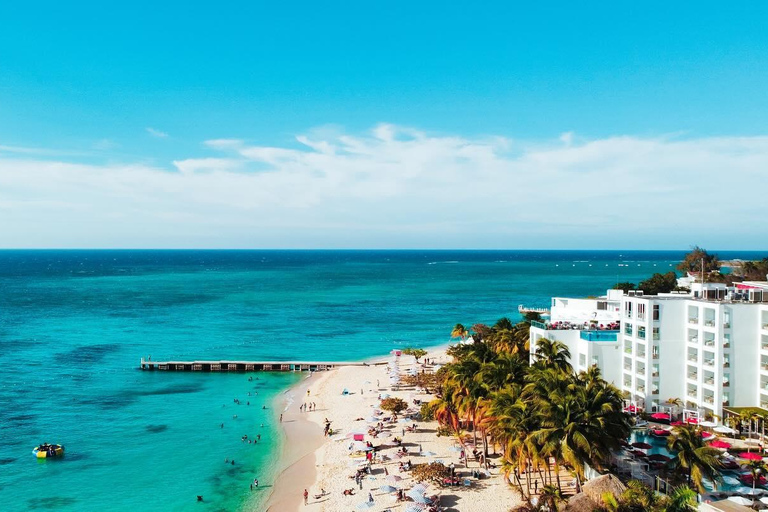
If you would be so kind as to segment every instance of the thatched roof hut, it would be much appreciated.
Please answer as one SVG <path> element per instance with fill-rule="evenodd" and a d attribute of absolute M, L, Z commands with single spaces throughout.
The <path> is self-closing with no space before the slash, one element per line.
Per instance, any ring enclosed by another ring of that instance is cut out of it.
<path fill-rule="evenodd" d="M 626 486 L 614 475 L 610 474 L 606 474 L 591 480 L 582 486 L 582 493 L 587 495 L 593 502 L 604 506 L 602 495 L 607 492 L 610 493 L 617 498 L 626 490 Z"/>
<path fill-rule="evenodd" d="M 571 497 L 568 501 L 564 512 L 592 512 L 599 509 L 599 507 L 590 497 L 583 493 L 579 493 Z"/>

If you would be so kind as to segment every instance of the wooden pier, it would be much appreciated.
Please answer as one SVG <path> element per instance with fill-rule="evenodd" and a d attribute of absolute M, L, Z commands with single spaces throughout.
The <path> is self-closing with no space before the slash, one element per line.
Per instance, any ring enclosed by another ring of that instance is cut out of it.
<path fill-rule="evenodd" d="M 215 361 L 202 360 L 190 361 L 152 361 L 141 358 L 140 369 L 147 371 L 181 371 L 204 372 L 257 372 L 266 371 L 285 372 L 308 371 L 325 371 L 344 366 L 366 366 L 387 363 L 343 362 L 268 361 L 231 361 L 227 360 Z"/>

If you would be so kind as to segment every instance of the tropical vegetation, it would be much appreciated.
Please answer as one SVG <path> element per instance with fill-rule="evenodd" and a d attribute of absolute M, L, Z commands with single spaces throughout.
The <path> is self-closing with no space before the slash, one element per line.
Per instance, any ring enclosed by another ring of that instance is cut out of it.
<path fill-rule="evenodd" d="M 438 371 L 437 398 L 421 409 L 460 438 L 467 431 L 475 441 L 474 445 L 482 448 L 483 459 L 487 466 L 489 450 L 499 451 L 506 479 L 528 500 L 533 490 L 529 480 L 520 476 L 531 471 L 538 473 L 546 491 L 547 501 L 555 503 L 562 494 L 560 468 L 568 468 L 579 481 L 583 480 L 588 466 L 600 470 L 609 468 L 611 450 L 618 449 L 631 432 L 630 418 L 624 412 L 621 392 L 602 378 L 598 369 L 594 367 L 585 372 L 576 373 L 570 365 L 570 353 L 561 342 L 545 339 L 539 340 L 530 365 L 529 323 L 513 324 L 509 319 L 503 318 L 492 326 L 478 325 L 472 327 L 473 343 L 453 345 L 448 351 L 454 361 Z M 453 334 L 458 334 L 461 329 L 454 328 Z"/>

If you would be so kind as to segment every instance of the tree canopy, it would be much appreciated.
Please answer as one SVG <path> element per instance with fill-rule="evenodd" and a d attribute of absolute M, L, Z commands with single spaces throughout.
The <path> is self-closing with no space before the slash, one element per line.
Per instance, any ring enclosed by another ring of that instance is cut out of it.
<path fill-rule="evenodd" d="M 649 295 L 657 295 L 660 293 L 668 293 L 677 288 L 677 277 L 675 273 L 671 271 L 664 274 L 659 273 L 655 273 L 649 278 L 639 283 L 638 289 L 643 291 L 644 294 Z"/>
<path fill-rule="evenodd" d="M 717 255 L 706 250 L 698 246 L 694 246 L 689 253 L 686 254 L 684 258 L 676 268 L 683 273 L 694 272 L 701 272 L 702 268 L 702 261 L 703 261 L 705 273 L 715 272 L 719 272 L 720 268 L 720 261 Z"/>

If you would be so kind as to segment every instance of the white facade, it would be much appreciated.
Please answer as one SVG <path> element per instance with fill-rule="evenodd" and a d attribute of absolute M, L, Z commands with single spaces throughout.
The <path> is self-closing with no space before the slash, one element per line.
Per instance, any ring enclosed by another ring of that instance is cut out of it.
<path fill-rule="evenodd" d="M 768 409 L 768 283 L 742 283 L 741 289 L 727 288 L 721 284 L 693 284 L 691 293 L 645 296 L 639 291 L 620 296 L 620 326 L 615 342 L 588 342 L 591 331 L 558 331 L 535 326 L 531 328 L 532 351 L 537 340 L 546 337 L 564 342 L 570 349 L 574 368 L 579 371 L 592 364 L 598 364 L 605 378 L 630 395 L 631 401 L 641 409 L 650 412 L 658 410 L 668 399 L 681 398 L 686 414 L 702 417 L 723 417 L 723 406 L 759 406 Z M 613 345 L 617 351 L 606 350 Z"/>
<path fill-rule="evenodd" d="M 552 298 L 550 322 L 546 324 L 533 322 L 530 330 L 531 344 L 531 359 L 535 353 L 535 346 L 539 339 L 544 338 L 555 339 L 565 344 L 571 354 L 571 362 L 576 371 L 583 371 L 595 364 L 600 368 L 606 380 L 618 383 L 621 378 L 621 354 L 618 341 L 618 327 L 622 295 L 621 290 L 609 290 L 607 296 L 590 299 L 579 299 L 558 297 Z"/>

